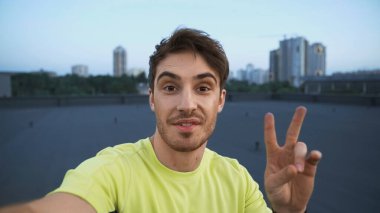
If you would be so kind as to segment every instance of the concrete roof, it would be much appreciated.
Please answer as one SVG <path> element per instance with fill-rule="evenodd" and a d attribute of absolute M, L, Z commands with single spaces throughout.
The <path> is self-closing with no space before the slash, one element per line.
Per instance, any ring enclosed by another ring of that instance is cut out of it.
<path fill-rule="evenodd" d="M 377 163 L 380 159 L 379 127 L 380 108 L 357 106 L 290 102 L 259 101 L 257 102 L 228 102 L 219 117 L 215 133 L 209 141 L 208 147 L 224 155 L 238 159 L 246 167 L 263 190 L 263 177 L 265 165 L 265 150 L 263 142 L 263 115 L 270 110 L 275 114 L 278 139 L 283 140 L 295 107 L 302 104 L 308 107 L 308 114 L 305 120 L 300 140 L 306 142 L 310 149 L 319 149 L 323 154 L 323 159 L 319 166 L 315 189 L 309 205 L 309 212 L 373 212 L 380 209 L 379 183 L 380 173 Z M 147 105 L 112 105 L 110 106 L 89 106 L 38 108 L 0 109 L 0 205 L 33 199 L 44 195 L 59 186 L 66 171 L 77 166 L 82 161 L 94 155 L 103 148 L 121 143 L 130 142 L 152 135 L 155 129 L 154 116 Z M 260 143 L 260 150 L 255 150 L 255 142 Z"/>

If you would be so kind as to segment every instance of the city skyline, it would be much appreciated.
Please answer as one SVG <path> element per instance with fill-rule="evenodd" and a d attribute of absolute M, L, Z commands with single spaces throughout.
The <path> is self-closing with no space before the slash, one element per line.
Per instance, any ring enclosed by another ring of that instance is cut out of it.
<path fill-rule="evenodd" d="M 128 68 L 148 70 L 149 55 L 153 53 L 155 45 L 163 38 L 171 34 L 175 28 L 181 26 L 202 29 L 221 42 L 229 59 L 231 71 L 236 71 L 252 63 L 256 68 L 269 69 L 269 59 L 270 51 L 278 47 L 280 41 L 286 38 L 301 36 L 305 38 L 311 43 L 321 43 L 327 48 L 326 65 L 326 75 L 336 71 L 351 71 L 361 69 L 373 69 L 380 68 L 380 13 L 380 2 L 368 0 L 364 1 L 294 1 L 290 2 L 276 1 L 221 1 L 211 0 L 206 2 L 200 1 L 169 0 L 157 2 L 150 0 L 134 0 L 105 2 L 101 1 L 51 1 L 47 2 L 38 0 L 33 2 L 22 0 L 18 1 L 0 0 L 0 48 L 0 71 L 29 71 L 42 69 L 56 72 L 60 75 L 70 73 L 71 67 L 76 64 L 84 64 L 88 66 L 90 75 L 113 75 L 113 63 L 112 50 L 119 45 L 123 46 L 128 53 Z"/>
<path fill-rule="evenodd" d="M 280 42 L 279 48 L 275 49 L 270 52 L 270 59 L 269 78 L 273 81 L 284 81 L 288 82 L 293 86 L 298 87 L 303 84 L 305 77 L 320 76 L 324 76 L 326 72 L 326 49 L 324 45 L 320 43 L 314 43 L 310 44 L 307 39 L 300 37 L 295 38 L 285 39 Z"/>

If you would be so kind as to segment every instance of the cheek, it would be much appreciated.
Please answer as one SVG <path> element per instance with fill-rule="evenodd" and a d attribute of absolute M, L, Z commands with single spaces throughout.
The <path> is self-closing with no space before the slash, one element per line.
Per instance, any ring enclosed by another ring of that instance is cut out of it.
<path fill-rule="evenodd" d="M 160 118 L 161 120 L 165 120 L 169 115 L 170 114 L 171 104 L 169 100 L 162 101 L 162 99 L 156 98 L 154 104 L 153 108 L 157 118 Z"/>
<path fill-rule="evenodd" d="M 215 122 L 216 119 L 219 111 L 220 111 L 220 106 L 216 100 L 210 99 L 208 100 L 203 102 L 204 109 L 206 110 L 206 115 L 209 119 L 214 120 L 209 122 Z"/>
<path fill-rule="evenodd" d="M 220 99 L 219 97 L 215 97 L 211 100 L 210 101 L 209 105 L 212 106 L 212 109 L 217 112 L 219 112 L 219 109 L 220 111 L 222 105 L 220 103 Z"/>

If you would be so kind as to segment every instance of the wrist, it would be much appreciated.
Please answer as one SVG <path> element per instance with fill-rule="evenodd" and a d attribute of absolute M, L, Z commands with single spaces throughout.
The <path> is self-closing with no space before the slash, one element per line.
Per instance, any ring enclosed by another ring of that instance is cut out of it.
<path fill-rule="evenodd" d="M 307 209 L 305 206 L 304 210 L 293 210 L 286 208 L 278 209 L 276 208 L 272 208 L 272 212 L 275 213 L 307 213 Z"/>

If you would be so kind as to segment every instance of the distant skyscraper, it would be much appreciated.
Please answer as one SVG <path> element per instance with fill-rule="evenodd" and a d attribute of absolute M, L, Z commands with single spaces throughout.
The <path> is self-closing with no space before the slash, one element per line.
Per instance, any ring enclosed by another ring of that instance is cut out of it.
<path fill-rule="evenodd" d="M 76 65 L 72 66 L 72 74 L 73 74 L 83 77 L 88 77 L 89 73 L 88 72 L 88 66 L 84 65 Z"/>
<path fill-rule="evenodd" d="M 119 46 L 115 48 L 113 52 L 113 66 L 114 76 L 119 77 L 126 73 L 126 65 L 127 67 L 126 60 L 126 52 L 124 48 L 120 46 Z"/>
<path fill-rule="evenodd" d="M 248 74 L 247 70 L 243 69 L 239 69 L 237 72 L 237 79 L 241 81 L 248 81 Z"/>
<path fill-rule="evenodd" d="M 257 84 L 262 84 L 266 82 L 267 82 L 267 71 L 262 69 L 256 68 L 255 68 L 253 64 L 249 63 L 250 64 L 247 64 L 245 69 L 239 69 L 236 73 L 235 79 L 242 81 L 246 81 L 250 84 L 254 83 Z"/>
<path fill-rule="evenodd" d="M 325 74 L 325 48 L 322 44 L 318 43 L 309 46 L 308 42 L 305 38 L 301 37 L 286 39 L 280 41 L 280 48 L 270 52 L 270 70 L 269 68 L 270 76 L 270 80 L 273 81 L 289 82 L 292 86 L 299 87 L 303 82 L 304 76 L 317 76 Z"/>
<path fill-rule="evenodd" d="M 323 44 L 319 43 L 315 43 L 310 46 L 309 45 L 308 58 L 308 63 L 307 76 L 324 76 L 326 71 L 326 48 Z"/>
<path fill-rule="evenodd" d="M 280 49 L 275 49 L 270 52 L 270 60 L 269 73 L 269 81 L 274 82 L 280 81 L 279 80 L 279 75 L 281 66 L 279 65 L 281 64 Z"/>
<path fill-rule="evenodd" d="M 254 83 L 259 85 L 262 84 L 266 83 L 268 81 L 267 79 L 268 71 L 262 69 L 256 68 L 249 72 L 249 83 Z"/>
<path fill-rule="evenodd" d="M 281 67 L 279 75 L 279 81 L 287 81 L 292 85 L 296 87 L 300 86 L 302 82 L 302 77 L 306 76 L 306 64 L 307 60 L 308 42 L 307 40 L 301 37 L 296 37 L 298 38 L 285 39 L 280 42 L 281 60 L 280 65 Z"/>

